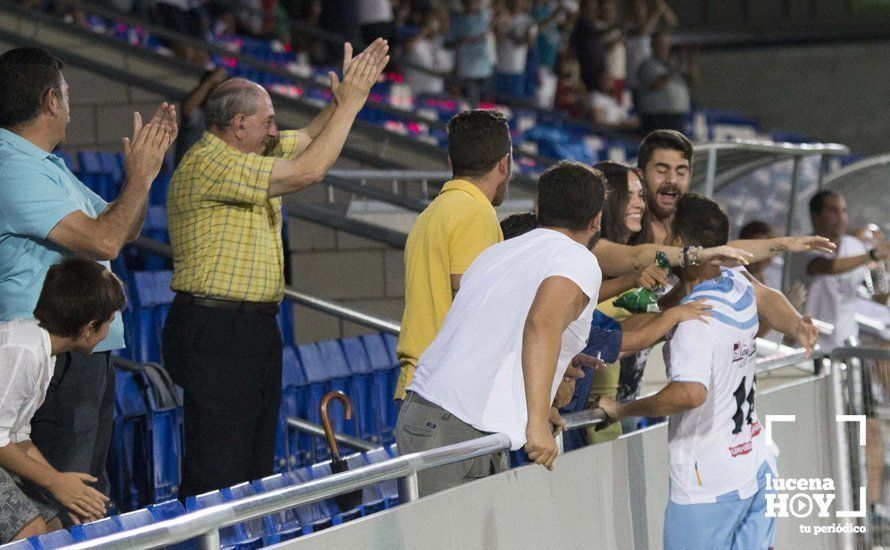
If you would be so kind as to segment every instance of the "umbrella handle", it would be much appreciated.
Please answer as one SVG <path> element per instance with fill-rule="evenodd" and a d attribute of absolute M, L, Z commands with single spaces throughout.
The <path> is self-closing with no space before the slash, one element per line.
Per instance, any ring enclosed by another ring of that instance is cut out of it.
<path fill-rule="evenodd" d="M 330 401 L 335 399 L 340 401 L 344 405 L 345 417 L 348 420 L 352 418 L 352 409 L 350 400 L 342 391 L 336 390 L 324 395 L 319 406 L 319 410 L 328 445 L 333 458 L 340 459 L 339 449 L 335 437 L 327 411 Z"/>

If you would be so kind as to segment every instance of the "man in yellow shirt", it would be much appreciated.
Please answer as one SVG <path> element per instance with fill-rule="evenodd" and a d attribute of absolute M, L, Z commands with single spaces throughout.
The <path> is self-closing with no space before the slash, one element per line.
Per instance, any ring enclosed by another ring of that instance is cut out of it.
<path fill-rule="evenodd" d="M 405 390 L 412 378 L 420 356 L 433 340 L 443 323 L 454 296 L 460 287 L 461 276 L 483 250 L 504 239 L 494 207 L 503 201 L 512 172 L 512 145 L 507 121 L 501 113 L 493 110 L 474 110 L 458 114 L 449 122 L 449 158 L 454 178 L 445 184 L 440 193 L 418 217 L 409 235 L 405 252 L 406 274 L 405 307 L 397 351 L 401 369 L 395 395 L 397 401 L 405 398 Z"/>
<path fill-rule="evenodd" d="M 246 79 L 231 79 L 219 85 L 209 97 L 205 109 L 206 132 L 183 158 L 170 183 L 167 212 L 174 262 L 173 290 L 177 293 L 163 331 L 163 357 L 173 379 L 184 389 L 185 452 L 180 497 L 193 495 L 272 474 L 275 431 L 280 403 L 282 356 L 282 340 L 275 318 L 284 292 L 281 197 L 321 181 L 340 153 L 350 129 L 388 59 L 386 42 L 380 39 L 353 60 L 347 43 L 342 84 L 332 72 L 331 83 L 334 99 L 304 130 L 278 132 L 270 96 L 262 87 Z"/>

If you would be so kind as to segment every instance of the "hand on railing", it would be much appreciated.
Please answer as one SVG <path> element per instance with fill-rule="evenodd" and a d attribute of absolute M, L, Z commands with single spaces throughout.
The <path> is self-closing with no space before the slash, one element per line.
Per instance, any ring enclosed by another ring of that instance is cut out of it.
<path fill-rule="evenodd" d="M 616 422 L 620 419 L 620 404 L 615 400 L 606 396 L 601 396 L 594 402 L 593 407 L 594 411 L 600 411 L 603 416 L 603 420 L 596 425 L 595 430 L 597 432 L 607 428 Z"/>
<path fill-rule="evenodd" d="M 528 455 L 529 459 L 536 463 L 542 465 L 549 470 L 552 470 L 553 463 L 558 453 L 558 448 L 551 428 L 551 424 L 549 420 L 545 423 L 537 423 L 530 419 L 526 429 L 526 442 L 524 449 Z"/>

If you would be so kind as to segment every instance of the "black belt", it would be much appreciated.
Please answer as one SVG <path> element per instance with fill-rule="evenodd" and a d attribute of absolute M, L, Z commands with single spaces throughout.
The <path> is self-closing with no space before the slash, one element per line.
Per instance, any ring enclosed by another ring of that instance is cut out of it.
<path fill-rule="evenodd" d="M 280 305 L 278 302 L 263 302 L 241 301 L 210 297 L 204 297 L 192 295 L 187 293 L 177 292 L 173 300 L 173 304 L 187 305 L 193 305 L 227 310 L 256 312 L 268 315 L 274 316 L 278 314 Z"/>

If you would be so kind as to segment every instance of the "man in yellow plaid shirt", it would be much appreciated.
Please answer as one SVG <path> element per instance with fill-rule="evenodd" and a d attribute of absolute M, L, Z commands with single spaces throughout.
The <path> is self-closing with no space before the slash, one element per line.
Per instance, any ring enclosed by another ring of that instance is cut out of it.
<path fill-rule="evenodd" d="M 274 438 L 280 403 L 282 340 L 275 318 L 284 292 L 281 197 L 317 183 L 338 158 L 351 127 L 388 59 L 388 44 L 380 38 L 353 60 L 349 43 L 345 46 L 343 82 L 333 72 L 329 74 L 334 98 L 304 130 L 277 131 L 271 99 L 263 87 L 239 77 L 224 82 L 209 96 L 205 110 L 206 133 L 184 156 L 171 181 L 166 209 L 174 259 L 173 290 L 177 293 L 163 330 L 163 354 L 166 367 L 185 393 L 185 455 L 180 496 L 193 495 L 272 474 Z"/>

